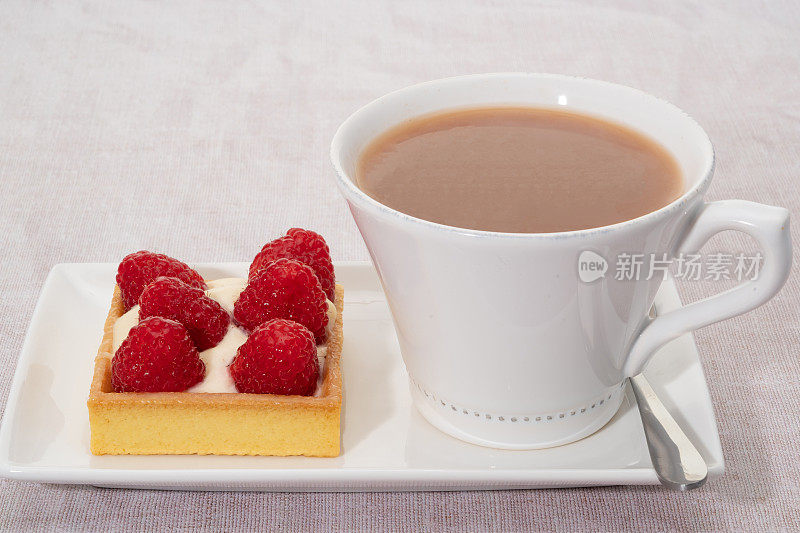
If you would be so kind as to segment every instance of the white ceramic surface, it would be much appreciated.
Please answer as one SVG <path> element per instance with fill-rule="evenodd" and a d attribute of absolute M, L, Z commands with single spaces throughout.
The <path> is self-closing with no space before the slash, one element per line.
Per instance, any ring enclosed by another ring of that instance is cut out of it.
<path fill-rule="evenodd" d="M 0 432 L 0 476 L 40 482 L 165 489 L 304 491 L 355 491 L 496 489 L 625 484 L 656 484 L 634 399 L 626 389 L 620 410 L 604 428 L 579 442 L 545 450 L 525 451 L 496 450 L 464 443 L 435 430 L 414 410 L 389 311 L 373 267 L 366 263 L 340 263 L 336 265 L 337 280 L 345 286 L 343 371 L 345 384 L 345 404 L 343 414 L 343 454 L 337 458 L 296 458 L 197 456 L 92 456 L 89 452 L 89 429 L 86 402 L 94 359 L 111 296 L 116 264 L 67 264 L 55 266 L 44 285 L 20 356 Z M 647 369 L 647 376 L 664 403 L 702 453 L 714 477 L 723 472 L 723 459 L 709 395 L 691 335 L 684 335 L 662 348 Z M 246 274 L 246 263 L 199 265 L 200 272 L 207 277 L 240 276 Z M 662 313 L 681 305 L 671 282 L 667 281 L 655 301 Z"/>
<path fill-rule="evenodd" d="M 640 371 L 657 347 L 685 332 L 748 311 L 772 297 L 783 284 L 790 270 L 791 250 L 787 210 L 743 201 L 703 202 L 715 166 L 712 144 L 698 124 L 675 106 L 635 89 L 594 80 L 542 74 L 492 74 L 451 78 L 417 85 L 388 94 L 357 111 L 340 128 L 332 141 L 331 156 L 341 190 L 368 247 L 389 302 L 416 405 L 429 421 L 447 433 L 473 443 L 508 449 L 543 448 L 571 442 L 594 432 L 613 416 L 623 399 L 623 379 Z M 383 206 L 359 190 L 353 182 L 358 156 L 372 138 L 392 125 L 433 111 L 481 105 L 523 105 L 569 109 L 625 124 L 656 139 L 676 157 L 686 181 L 686 194 L 663 208 L 636 219 L 600 228 L 552 234 L 513 234 L 460 229 L 420 220 Z M 612 262 L 622 253 L 674 257 L 678 251 L 695 252 L 714 234 L 727 229 L 747 232 L 760 244 L 765 261 L 759 277 L 725 293 L 648 322 L 647 315 L 664 274 L 633 281 L 616 281 Z M 612 270 L 605 276 L 588 284 L 578 278 L 578 258 L 588 250 L 607 259 Z"/>

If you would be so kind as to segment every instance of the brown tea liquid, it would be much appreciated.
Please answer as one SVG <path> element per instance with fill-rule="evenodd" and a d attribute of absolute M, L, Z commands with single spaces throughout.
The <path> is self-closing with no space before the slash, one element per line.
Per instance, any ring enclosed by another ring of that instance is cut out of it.
<path fill-rule="evenodd" d="M 430 221 L 463 228 L 516 233 L 540 233 L 576 230 L 604 226 L 635 218 L 663 207 L 680 196 L 684 189 L 680 168 L 671 154 L 651 139 L 626 127 L 586 115 L 557 110 L 521 107 L 486 107 L 439 113 L 409 120 L 383 133 L 368 145 L 359 159 L 356 178 L 358 187 L 381 203 L 404 213 Z"/>

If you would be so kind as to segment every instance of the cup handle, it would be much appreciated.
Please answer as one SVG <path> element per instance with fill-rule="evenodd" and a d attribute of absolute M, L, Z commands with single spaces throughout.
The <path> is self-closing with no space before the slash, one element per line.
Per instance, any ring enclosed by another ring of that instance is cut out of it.
<path fill-rule="evenodd" d="M 644 327 L 633 344 L 623 369 L 626 378 L 639 374 L 647 362 L 659 347 L 685 333 L 749 311 L 763 304 L 778 292 L 789 275 L 792 261 L 792 247 L 789 226 L 790 215 L 787 209 L 740 200 L 727 200 L 704 204 L 678 249 L 679 253 L 696 253 L 713 235 L 726 230 L 741 231 L 753 237 L 763 251 L 763 265 L 756 279 L 746 281 L 727 291 L 687 305 L 657 317 Z"/>

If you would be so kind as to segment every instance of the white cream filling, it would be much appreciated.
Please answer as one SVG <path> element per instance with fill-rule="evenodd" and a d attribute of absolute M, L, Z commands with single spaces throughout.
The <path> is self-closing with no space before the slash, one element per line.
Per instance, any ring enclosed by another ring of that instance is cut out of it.
<path fill-rule="evenodd" d="M 236 354 L 238 349 L 247 339 L 247 333 L 232 322 L 221 342 L 214 347 L 200 352 L 199 355 L 205 364 L 206 372 L 203 380 L 187 392 L 197 392 L 220 393 L 237 392 L 234 382 L 228 370 L 229 366 Z M 224 278 L 207 282 L 206 296 L 218 302 L 231 316 L 236 301 L 247 284 L 247 280 L 242 278 Z M 132 328 L 139 323 L 139 306 L 137 305 L 116 320 L 113 327 L 113 349 L 115 353 Z M 327 345 L 316 346 L 319 365 L 319 374 L 315 396 L 320 396 L 327 350 Z M 328 300 L 328 323 L 326 327 L 328 336 L 332 335 L 337 316 L 337 310 L 334 304 Z"/>

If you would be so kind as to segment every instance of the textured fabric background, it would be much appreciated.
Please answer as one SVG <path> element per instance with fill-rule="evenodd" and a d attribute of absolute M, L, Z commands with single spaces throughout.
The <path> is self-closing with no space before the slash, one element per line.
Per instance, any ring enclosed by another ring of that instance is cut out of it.
<path fill-rule="evenodd" d="M 741 198 L 787 206 L 797 215 L 800 198 L 800 4 L 796 2 L 480 2 L 370 1 L 342 4 L 323 0 L 297 3 L 213 2 L 4 2 L 0 7 L 0 399 L 4 406 L 27 324 L 46 274 L 56 262 L 117 261 L 129 251 L 150 247 L 190 261 L 249 260 L 260 245 L 293 224 L 315 228 L 327 237 L 335 259 L 367 259 L 366 251 L 332 180 L 327 147 L 337 125 L 359 106 L 395 88 L 438 77 L 490 71 L 542 71 L 588 76 L 639 87 L 671 101 L 689 112 L 707 129 L 717 148 L 718 165 L 710 199 Z M 800 363 L 798 359 L 800 285 L 796 269 L 780 296 L 753 313 L 701 330 L 697 336 L 717 413 L 727 467 L 725 476 L 690 494 L 674 494 L 656 487 L 500 492 L 377 494 L 244 494 L 106 490 L 0 481 L 0 526 L 4 529 L 266 529 L 517 530 L 521 529 L 800 530 L 800 461 L 796 450 L 800 435 Z M 709 245 L 719 250 L 747 249 L 746 240 L 726 234 Z M 683 283 L 683 296 L 689 299 L 713 292 L 720 284 Z"/>

